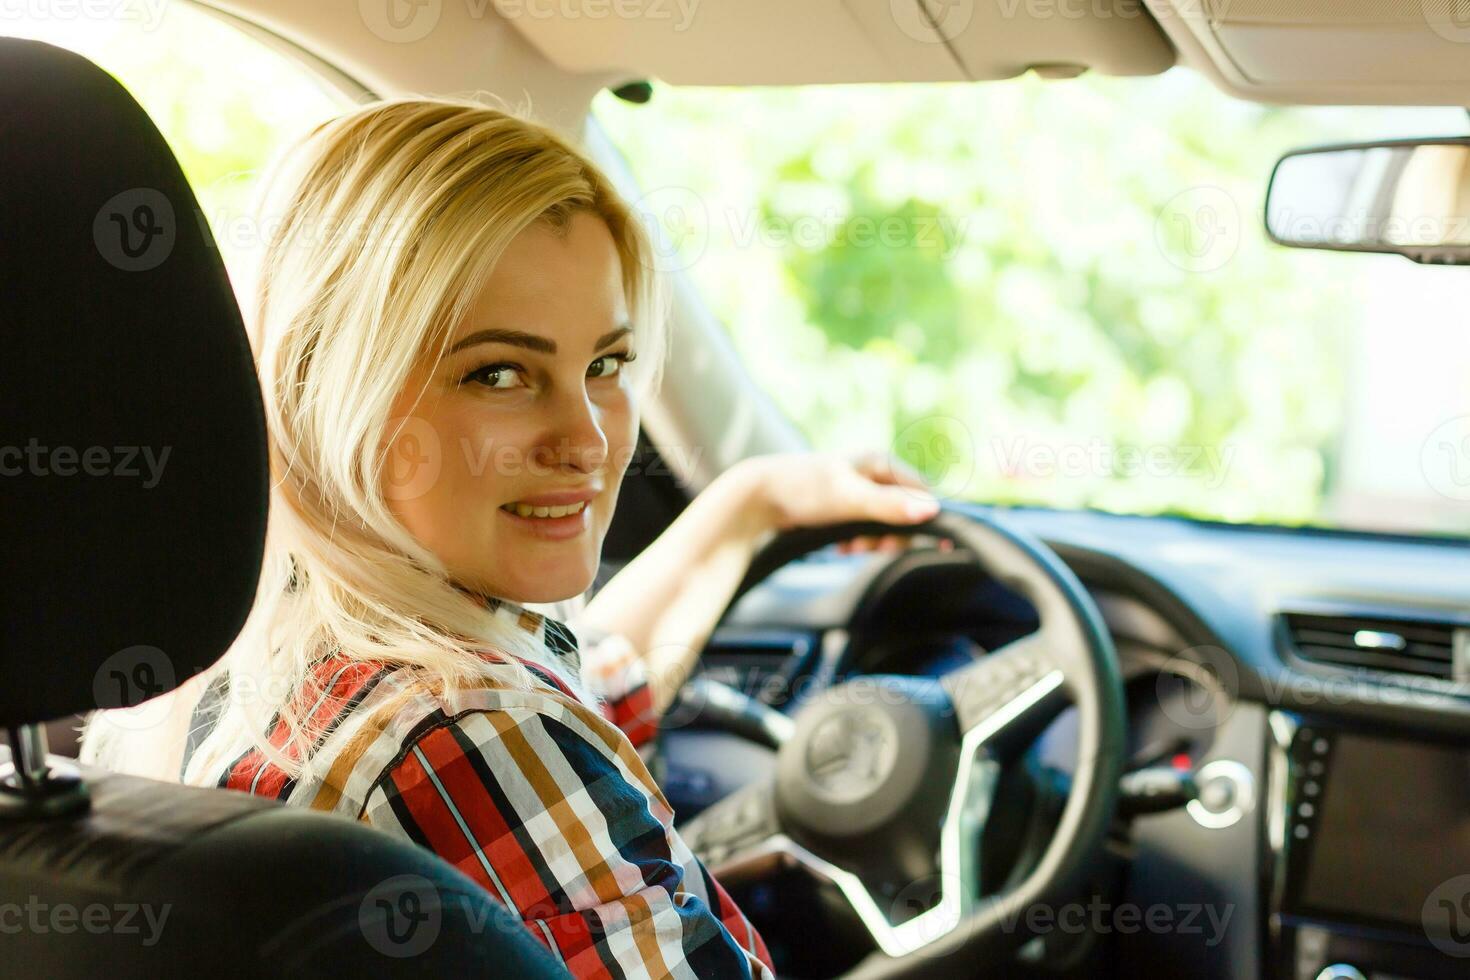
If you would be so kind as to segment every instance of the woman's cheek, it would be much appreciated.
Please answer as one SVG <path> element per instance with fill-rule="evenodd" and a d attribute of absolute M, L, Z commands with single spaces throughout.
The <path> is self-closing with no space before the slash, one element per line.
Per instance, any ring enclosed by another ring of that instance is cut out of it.
<path fill-rule="evenodd" d="M 466 435 L 461 450 L 471 477 L 485 492 L 501 503 L 513 496 L 513 487 L 522 486 L 528 462 L 528 451 L 517 426 L 507 423 L 507 419 L 486 419 L 482 413 L 465 424 Z"/>
<path fill-rule="evenodd" d="M 634 395 L 625 389 L 621 397 L 605 420 L 606 432 L 609 443 L 609 482 L 616 484 L 621 482 L 632 459 L 636 446 L 640 420 L 639 406 Z"/>

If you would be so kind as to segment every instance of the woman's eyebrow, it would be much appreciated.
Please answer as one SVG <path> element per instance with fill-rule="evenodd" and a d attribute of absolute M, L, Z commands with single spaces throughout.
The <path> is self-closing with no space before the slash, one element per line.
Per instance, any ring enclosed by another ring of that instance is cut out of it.
<path fill-rule="evenodd" d="M 522 347 L 547 354 L 555 354 L 558 348 L 556 342 L 545 337 L 520 331 L 503 329 L 483 329 L 475 332 L 456 342 L 450 349 L 451 354 L 471 346 L 487 343 L 499 343 Z M 594 345 L 594 351 L 599 350 L 611 344 L 632 330 L 630 325 L 625 324 L 598 338 Z"/>
<path fill-rule="evenodd" d="M 625 324 L 616 329 L 598 338 L 593 347 L 594 352 L 612 344 L 624 335 L 632 332 L 632 326 Z"/>
<path fill-rule="evenodd" d="M 513 330 L 499 329 L 484 329 L 475 332 L 461 339 L 451 347 L 450 354 L 472 346 L 488 343 L 498 343 L 518 346 L 548 354 L 556 354 L 557 346 L 555 342 L 542 336 Z"/>

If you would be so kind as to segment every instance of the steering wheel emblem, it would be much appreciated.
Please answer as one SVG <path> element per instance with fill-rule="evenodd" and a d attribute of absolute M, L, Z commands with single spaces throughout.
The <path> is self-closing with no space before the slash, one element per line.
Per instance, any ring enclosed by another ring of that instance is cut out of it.
<path fill-rule="evenodd" d="M 852 803 L 862 800 L 884 783 L 894 764 L 897 754 L 897 734 L 891 721 L 881 712 L 841 712 L 823 720 L 811 734 L 806 753 L 806 768 L 816 788 L 827 798 L 838 803 Z"/>

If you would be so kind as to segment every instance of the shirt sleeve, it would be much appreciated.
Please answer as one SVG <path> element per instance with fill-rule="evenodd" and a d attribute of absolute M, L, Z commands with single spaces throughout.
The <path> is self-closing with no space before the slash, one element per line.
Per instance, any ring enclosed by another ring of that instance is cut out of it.
<path fill-rule="evenodd" d="M 600 709 L 605 716 L 622 730 L 635 747 L 643 746 L 657 734 L 659 721 L 644 669 L 643 661 L 627 638 L 619 634 L 601 631 L 584 624 L 577 624 L 576 631 L 582 638 L 582 680 L 585 688 L 599 699 Z"/>
<path fill-rule="evenodd" d="M 574 977 L 623 977 L 774 978 L 768 951 L 754 928 L 680 838 L 672 823 L 672 811 L 628 741 L 604 719 L 583 705 L 558 703 L 555 709 L 532 705 L 472 711 L 427 727 L 383 774 L 366 800 L 362 820 L 428 847 L 475 880 L 520 916 L 530 930 L 563 961 Z"/>

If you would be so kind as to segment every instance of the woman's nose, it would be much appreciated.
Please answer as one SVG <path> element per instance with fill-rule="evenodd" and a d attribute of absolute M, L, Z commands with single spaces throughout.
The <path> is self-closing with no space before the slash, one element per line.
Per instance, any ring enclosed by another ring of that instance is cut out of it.
<path fill-rule="evenodd" d="M 550 438 L 538 450 L 537 455 L 546 467 L 569 468 L 589 473 L 598 471 L 607 459 L 609 444 L 602 424 L 601 411 L 582 391 L 561 398 L 556 409 L 555 422 L 549 434 Z"/>

